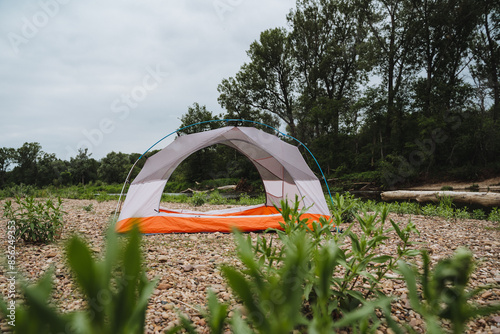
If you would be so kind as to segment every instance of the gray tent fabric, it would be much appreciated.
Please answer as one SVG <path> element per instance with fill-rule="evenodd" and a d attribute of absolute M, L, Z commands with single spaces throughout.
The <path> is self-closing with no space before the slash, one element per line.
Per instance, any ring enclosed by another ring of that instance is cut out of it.
<path fill-rule="evenodd" d="M 329 215 L 329 210 L 319 180 L 308 166 L 297 147 L 289 144 L 281 140 L 276 136 L 252 127 L 237 127 L 229 126 L 208 131 L 179 136 L 170 144 L 156 154 L 148 158 L 144 166 L 129 188 L 119 219 L 150 216 L 159 209 L 159 205 L 162 193 L 166 183 L 175 169 L 188 157 L 195 152 L 209 146 L 220 144 L 233 148 L 244 155 L 254 164 L 262 179 L 266 194 L 266 205 L 270 206 L 275 205 L 279 206 L 281 200 L 293 201 L 297 195 L 300 200 L 302 208 L 308 208 L 307 213 Z"/>

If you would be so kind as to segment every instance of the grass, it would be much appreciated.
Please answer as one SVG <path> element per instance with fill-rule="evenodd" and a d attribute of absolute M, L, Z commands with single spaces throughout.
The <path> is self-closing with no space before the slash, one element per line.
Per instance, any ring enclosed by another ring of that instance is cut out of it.
<path fill-rule="evenodd" d="M 385 203 L 373 200 L 362 200 L 345 191 L 342 195 L 347 206 L 352 204 L 351 213 L 362 211 L 378 211 L 384 204 L 388 206 L 389 211 L 401 215 L 420 215 L 442 217 L 449 220 L 466 219 L 486 220 L 500 223 L 500 208 L 471 209 L 466 207 L 456 208 L 450 199 L 443 198 L 439 204 L 421 204 L 414 202 L 399 202 Z M 118 199 L 122 188 L 122 184 L 105 184 L 101 182 L 97 182 L 86 185 L 59 187 L 51 186 L 40 189 L 29 185 L 22 184 L 0 189 L 0 199 L 7 198 L 31 196 L 39 198 L 54 198 L 58 197 L 72 199 L 94 199 L 100 202 Z M 245 193 L 235 193 L 233 197 L 226 196 L 230 193 L 215 190 L 215 191 L 200 192 L 196 199 L 198 205 L 206 204 L 215 205 L 257 205 L 265 202 L 265 195 L 251 196 Z M 164 193 L 161 198 L 161 202 L 184 203 L 193 203 L 193 198 L 185 194 L 178 194 Z M 208 189 L 235 182 L 236 179 L 207 180 L 201 186 Z M 327 203 L 332 206 L 331 200 L 327 197 Z M 442 190 L 452 188 L 444 186 Z M 182 187 L 186 185 L 177 184 L 176 186 Z M 472 185 L 472 189 L 478 185 Z M 91 210 L 90 207 L 84 210 Z"/>

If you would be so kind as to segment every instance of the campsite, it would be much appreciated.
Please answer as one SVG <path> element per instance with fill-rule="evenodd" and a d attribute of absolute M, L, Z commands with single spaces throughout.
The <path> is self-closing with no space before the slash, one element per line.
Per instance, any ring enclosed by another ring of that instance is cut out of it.
<path fill-rule="evenodd" d="M 179 314 L 185 314 L 193 323 L 199 333 L 209 333 L 207 321 L 198 310 L 205 307 L 209 288 L 215 292 L 219 300 L 230 305 L 228 312 L 232 315 L 242 308 L 227 286 L 220 270 L 222 265 L 240 266 L 232 233 L 182 233 L 145 235 L 143 239 L 142 252 L 148 279 L 158 278 L 158 283 L 152 294 L 147 307 L 145 333 L 161 333 L 179 323 Z M 52 244 L 44 245 L 18 244 L 18 269 L 28 280 L 36 281 L 50 266 L 54 268 L 54 288 L 51 301 L 64 313 L 84 308 L 85 304 L 64 259 L 64 247 L 69 237 L 75 232 L 87 240 L 95 257 L 104 256 L 104 236 L 117 201 L 75 200 L 65 199 L 63 206 L 67 214 L 60 240 Z M 418 215 L 407 215 L 391 213 L 389 217 L 404 224 L 410 219 L 421 233 L 413 240 L 419 242 L 418 247 L 428 249 L 433 263 L 450 256 L 459 247 L 464 246 L 473 251 L 477 266 L 471 276 L 471 289 L 483 285 L 497 285 L 495 289 L 482 292 L 476 299 L 481 306 L 500 302 L 500 290 L 498 286 L 500 279 L 500 231 L 497 223 L 485 220 L 463 219 L 449 219 L 438 217 Z M 397 321 L 408 324 L 419 332 L 425 332 L 422 317 L 413 311 L 408 300 L 407 289 L 403 281 L 389 278 L 381 283 L 384 293 L 395 296 L 395 300 L 392 304 L 392 314 Z M 496 333 L 500 320 L 498 314 L 470 321 L 467 333 Z M 398 240 L 392 231 L 391 237 L 381 249 L 381 254 L 394 255 Z M 195 209 L 201 211 L 220 209 L 227 209 L 229 205 L 214 205 L 207 203 Z M 161 203 L 178 210 L 194 207 L 186 203 Z M 4 245 L 6 224 L 1 224 L 1 231 Z M 263 233 L 248 233 L 254 241 Z M 383 325 L 376 333 L 391 333 Z M 3 275 L 0 287 L 5 288 L 7 283 Z M 8 330 L 6 323 L 2 322 L 2 331 Z M 354 232 L 360 234 L 359 227 L 355 227 Z"/>
<path fill-rule="evenodd" d="M 2 2 L 0 14 L 4 38 L 0 42 L 0 114 L 0 332 L 11 334 L 198 334 L 358 334 L 472 333 L 500 334 L 500 0 L 337 0 L 89 1 L 39 0 Z"/>

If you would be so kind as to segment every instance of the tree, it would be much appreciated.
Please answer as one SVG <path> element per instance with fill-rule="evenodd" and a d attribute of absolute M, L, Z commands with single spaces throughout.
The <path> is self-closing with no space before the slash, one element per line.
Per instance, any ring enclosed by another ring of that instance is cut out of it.
<path fill-rule="evenodd" d="M 478 82 L 479 86 L 485 86 L 490 92 L 490 96 L 493 101 L 493 105 L 491 108 L 491 115 L 494 121 L 500 119 L 500 85 L 499 81 L 500 69 L 500 42 L 500 1 L 489 1 L 485 0 L 475 4 L 480 8 L 480 23 L 475 34 L 472 50 L 475 62 L 471 67 L 471 71 L 473 75 Z"/>
<path fill-rule="evenodd" d="M 261 118 L 266 123 L 276 126 L 276 120 L 272 117 L 265 117 L 260 111 L 264 111 L 278 117 L 285 122 L 291 135 L 295 137 L 297 124 L 296 113 L 295 72 L 290 43 L 286 32 L 283 28 L 268 29 L 261 33 L 259 41 L 254 41 L 247 52 L 250 62 L 243 65 L 234 78 L 224 79 L 218 88 L 220 95 L 218 100 L 221 105 L 227 109 L 230 114 L 249 115 L 251 119 Z"/>
<path fill-rule="evenodd" d="M 417 92 L 416 97 L 423 114 L 426 117 L 448 113 L 464 104 L 467 99 L 466 85 L 460 75 L 467 66 L 469 49 L 473 34 L 478 22 L 477 0 L 420 0 L 414 2 L 415 20 L 417 29 L 415 49 L 419 62 L 423 67 L 425 76 L 419 79 L 417 86 Z"/>
<path fill-rule="evenodd" d="M 112 151 L 105 156 L 107 157 L 101 158 L 100 165 L 97 171 L 99 180 L 100 180 L 109 184 L 116 183 L 123 183 L 127 176 L 131 166 L 129 159 L 129 155 L 124 153 Z"/>
<path fill-rule="evenodd" d="M 215 122 L 220 118 L 212 114 L 212 112 L 207 110 L 205 106 L 201 106 L 195 102 L 192 107 L 188 107 L 188 112 L 181 117 L 181 122 L 180 129 L 181 129 L 178 133 L 178 135 L 194 133 L 201 132 L 207 130 L 215 129 L 221 127 L 221 122 Z"/>
<path fill-rule="evenodd" d="M 8 171 L 10 166 L 15 162 L 16 158 L 16 150 L 12 148 L 1 147 L 0 150 L 0 187 L 4 186 L 6 182 L 7 174 Z"/>
<path fill-rule="evenodd" d="M 37 185 L 41 186 L 45 186 L 53 184 L 58 185 L 63 183 L 63 180 L 61 174 L 68 171 L 68 166 L 63 160 L 57 159 L 55 154 L 44 153 L 41 156 L 38 162 L 38 178 Z"/>
<path fill-rule="evenodd" d="M 291 37 L 295 61 L 300 75 L 300 89 L 301 112 L 309 125 L 305 131 L 313 138 L 327 134 L 338 135 L 342 116 L 347 114 L 357 98 L 360 85 L 367 80 L 367 73 L 371 67 L 369 47 L 365 15 L 361 10 L 359 2 L 339 0 L 299 0 L 297 4 L 297 8 L 288 15 L 288 20 L 292 28 Z"/>
<path fill-rule="evenodd" d="M 97 172 L 99 164 L 95 159 L 91 158 L 91 153 L 88 153 L 88 149 L 87 148 L 83 149 L 79 149 L 78 153 L 76 157 L 70 159 L 70 172 L 73 178 L 73 182 L 76 184 L 80 184 L 84 185 L 89 182 L 97 180 Z"/>
<path fill-rule="evenodd" d="M 27 184 L 36 185 L 37 181 L 38 173 L 38 169 L 37 164 L 43 153 L 41 149 L 41 145 L 35 141 L 30 143 L 26 142 L 20 148 L 16 150 L 15 161 L 17 165 L 13 171 L 15 183 L 22 183 Z"/>
<path fill-rule="evenodd" d="M 414 16 L 410 0 L 368 0 L 364 6 L 367 19 L 376 47 L 376 55 L 379 65 L 374 72 L 379 75 L 382 81 L 382 86 L 385 97 L 386 118 L 384 136 L 389 145 L 389 151 L 401 153 L 403 145 L 403 119 L 405 109 L 408 105 L 404 87 L 408 87 L 416 70 L 416 62 L 414 50 L 415 33 Z"/>

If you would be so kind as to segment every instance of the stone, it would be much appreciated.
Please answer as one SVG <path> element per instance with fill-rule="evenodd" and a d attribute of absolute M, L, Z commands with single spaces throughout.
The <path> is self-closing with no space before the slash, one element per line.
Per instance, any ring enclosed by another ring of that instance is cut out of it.
<path fill-rule="evenodd" d="M 187 264 L 183 266 L 182 267 L 183 271 L 185 272 L 189 272 L 193 270 L 194 270 L 194 266 L 191 265 L 191 264 Z"/>

